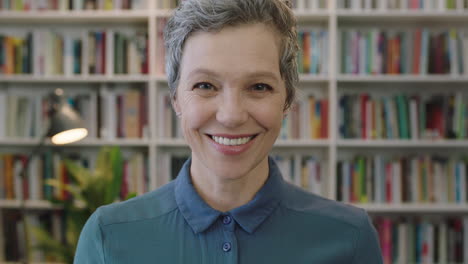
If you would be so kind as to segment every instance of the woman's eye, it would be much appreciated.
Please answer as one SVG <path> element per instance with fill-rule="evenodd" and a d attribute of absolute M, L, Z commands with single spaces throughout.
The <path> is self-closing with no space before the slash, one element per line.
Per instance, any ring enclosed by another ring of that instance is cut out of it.
<path fill-rule="evenodd" d="M 259 83 L 254 85 L 253 85 L 252 89 L 255 91 L 263 92 L 266 91 L 271 91 L 272 89 L 273 88 L 269 85 L 263 83 Z"/>
<path fill-rule="evenodd" d="M 213 85 L 209 84 L 211 83 L 201 82 L 203 83 L 198 83 L 194 85 L 194 89 L 208 90 L 212 90 L 214 89 Z"/>

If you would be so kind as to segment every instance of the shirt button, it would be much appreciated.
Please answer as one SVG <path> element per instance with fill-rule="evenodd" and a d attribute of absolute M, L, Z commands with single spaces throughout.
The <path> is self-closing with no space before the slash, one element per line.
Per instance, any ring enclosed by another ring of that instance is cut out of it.
<path fill-rule="evenodd" d="M 224 252 L 229 252 L 231 249 L 231 243 L 227 242 L 224 243 L 222 248 Z"/>
<path fill-rule="evenodd" d="M 232 219 L 229 215 L 225 216 L 223 218 L 223 224 L 227 225 L 231 223 Z"/>

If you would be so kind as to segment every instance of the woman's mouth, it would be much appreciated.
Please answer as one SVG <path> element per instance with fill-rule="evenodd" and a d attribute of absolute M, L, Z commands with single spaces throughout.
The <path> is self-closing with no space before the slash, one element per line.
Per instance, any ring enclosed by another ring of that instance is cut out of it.
<path fill-rule="evenodd" d="M 225 155 L 238 155 L 247 151 L 254 144 L 255 140 L 259 134 L 244 134 L 240 135 L 218 134 L 214 135 L 206 134 L 207 137 L 211 139 L 212 146 L 221 153 Z"/>
<path fill-rule="evenodd" d="M 230 138 L 218 136 L 210 136 L 212 140 L 219 144 L 229 146 L 237 146 L 246 144 L 255 137 L 255 135 L 253 136 L 242 137 L 234 138 Z"/>

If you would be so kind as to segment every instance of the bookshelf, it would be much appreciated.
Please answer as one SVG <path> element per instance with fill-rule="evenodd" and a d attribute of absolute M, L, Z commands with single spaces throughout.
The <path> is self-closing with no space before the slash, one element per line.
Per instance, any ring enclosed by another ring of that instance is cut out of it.
<path fill-rule="evenodd" d="M 453 0 L 455 8 L 436 4 L 453 2 L 425 0 L 426 8 L 412 7 L 413 0 L 365 0 L 361 1 L 331 0 L 295 0 L 294 4 L 300 30 L 326 30 L 328 37 L 328 58 L 325 73 L 313 74 L 300 73 L 300 96 L 304 99 L 311 93 L 322 99 L 328 99 L 328 137 L 320 139 L 301 138 L 297 139 L 280 139 L 274 144 L 273 154 L 285 157 L 296 157 L 291 162 L 296 171 L 296 176 L 300 177 L 301 157 L 311 156 L 320 162 L 322 195 L 335 200 L 338 196 L 338 162 L 345 160 L 351 160 L 357 155 L 376 155 L 383 154 L 392 157 L 407 153 L 413 154 L 424 153 L 446 157 L 467 157 L 468 139 L 361 139 L 355 138 L 343 139 L 339 133 L 340 110 L 339 105 L 340 96 L 346 93 L 357 94 L 364 92 L 377 96 L 392 95 L 391 91 L 423 94 L 428 92 L 432 94 L 458 92 L 466 96 L 467 73 L 447 74 L 344 74 L 341 70 L 341 33 L 343 29 L 380 28 L 391 29 L 424 27 L 442 29 L 465 29 L 468 21 L 468 6 L 465 1 Z M 131 138 L 107 137 L 101 138 L 89 138 L 66 148 L 66 152 L 96 152 L 99 147 L 118 144 L 127 153 L 143 153 L 148 161 L 149 189 L 154 189 L 170 181 L 170 156 L 181 157 L 188 154 L 189 150 L 183 139 L 161 135 L 161 97 L 169 88 L 160 64 L 161 44 L 160 33 L 165 21 L 172 13 L 168 0 L 143 1 L 147 8 L 132 10 L 60 10 L 0 11 L 0 34 L 19 27 L 23 31 L 53 25 L 60 29 L 111 29 L 115 31 L 122 26 L 131 30 L 142 29 L 147 32 L 148 66 L 149 74 L 116 74 L 109 69 L 103 74 L 91 74 L 87 72 L 80 74 L 58 75 L 24 74 L 0 74 L 0 91 L 20 87 L 42 93 L 47 90 L 47 86 L 62 87 L 71 91 L 89 90 L 98 95 L 109 85 L 144 91 L 147 105 L 147 128 L 143 137 Z M 393 219 L 401 217 L 465 217 L 468 213 L 468 203 L 410 203 L 355 203 L 365 209 L 372 215 L 378 217 L 384 216 Z M 0 138 L 0 153 L 25 153 L 39 142 L 36 138 Z M 32 211 L 54 210 L 49 202 L 40 201 L 26 201 L 26 207 Z M 0 211 L 20 207 L 16 200 L 0 200 Z M 106 54 L 112 55 L 113 48 L 111 44 Z M 351 2 L 363 5 L 351 6 Z"/>

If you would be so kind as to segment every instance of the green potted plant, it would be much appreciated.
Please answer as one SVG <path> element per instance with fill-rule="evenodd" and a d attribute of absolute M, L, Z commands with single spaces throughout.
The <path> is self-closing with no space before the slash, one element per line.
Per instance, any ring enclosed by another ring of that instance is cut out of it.
<path fill-rule="evenodd" d="M 92 171 L 71 160 L 65 160 L 65 165 L 72 179 L 70 184 L 64 184 L 56 179 L 51 179 L 46 182 L 48 185 L 68 191 L 71 195 L 69 200 L 53 200 L 52 203 L 63 208 L 66 234 L 65 235 L 65 241 L 56 240 L 47 230 L 39 227 L 29 228 L 35 237 L 37 242 L 33 249 L 42 251 L 49 256 L 54 257 L 58 261 L 66 263 L 73 263 L 74 256 L 80 233 L 87 220 L 98 207 L 114 202 L 119 199 L 122 181 L 123 167 L 123 160 L 121 152 L 118 147 L 106 147 L 101 149 L 98 155 L 95 169 Z M 129 194 L 125 199 L 135 196 L 135 194 Z"/>

